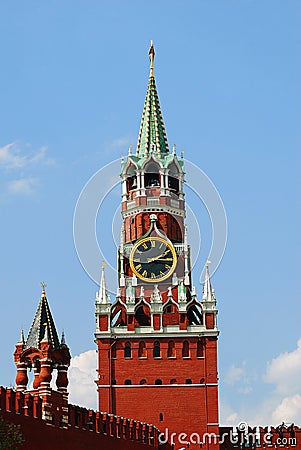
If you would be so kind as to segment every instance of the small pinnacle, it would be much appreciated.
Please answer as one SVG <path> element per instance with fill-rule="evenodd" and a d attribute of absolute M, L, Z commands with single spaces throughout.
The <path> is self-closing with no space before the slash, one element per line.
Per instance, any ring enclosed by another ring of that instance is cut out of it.
<path fill-rule="evenodd" d="M 128 154 L 129 156 L 132 155 L 132 150 L 133 146 L 131 145 L 130 145 L 128 150 Z"/>
<path fill-rule="evenodd" d="M 24 333 L 23 329 L 21 329 L 20 338 L 19 343 L 24 345 L 25 344 Z"/>
<path fill-rule="evenodd" d="M 46 294 L 45 288 L 46 290 L 47 284 L 45 282 L 41 282 L 42 292 L 42 294 Z"/>
<path fill-rule="evenodd" d="M 64 330 L 62 330 L 61 345 L 66 345 L 65 336 Z"/>
<path fill-rule="evenodd" d="M 176 144 L 174 144 L 173 147 L 172 153 L 175 155 L 176 153 Z"/>
<path fill-rule="evenodd" d="M 184 150 L 182 150 L 181 153 L 181 157 L 183 160 L 184 156 Z"/>
<path fill-rule="evenodd" d="M 150 76 L 154 77 L 154 60 L 155 52 L 154 47 L 152 39 L 150 45 L 150 46 L 148 54 L 149 54 L 150 64 Z"/>
<path fill-rule="evenodd" d="M 104 261 L 103 260 L 101 268 L 102 270 L 103 272 L 105 268 L 108 264 Z"/>

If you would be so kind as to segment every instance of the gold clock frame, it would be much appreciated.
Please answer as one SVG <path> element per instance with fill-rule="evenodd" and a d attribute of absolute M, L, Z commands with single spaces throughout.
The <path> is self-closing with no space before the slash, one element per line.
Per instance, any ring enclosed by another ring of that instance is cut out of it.
<path fill-rule="evenodd" d="M 172 244 L 167 240 L 163 238 L 156 236 L 149 236 L 136 242 L 133 247 L 130 254 L 129 258 L 130 266 L 134 274 L 140 279 L 147 282 L 153 282 L 151 283 L 161 282 L 165 280 L 171 276 L 175 269 L 177 264 L 177 257 L 176 252 Z M 135 269 L 134 264 L 134 255 L 140 245 L 144 243 L 153 240 L 158 241 L 163 243 L 170 249 L 172 254 L 173 262 L 171 267 L 166 274 L 159 278 L 152 278 L 144 277 Z"/>

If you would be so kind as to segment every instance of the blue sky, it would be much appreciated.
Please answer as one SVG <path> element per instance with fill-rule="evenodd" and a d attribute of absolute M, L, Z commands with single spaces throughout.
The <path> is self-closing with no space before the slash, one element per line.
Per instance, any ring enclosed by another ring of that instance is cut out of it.
<path fill-rule="evenodd" d="M 1 105 L 0 181 L 1 235 L 1 270 L 0 385 L 14 384 L 15 372 L 12 354 L 22 326 L 28 333 L 40 296 L 40 281 L 46 280 L 48 297 L 58 330 L 64 329 L 74 360 L 73 381 L 95 376 L 93 365 L 94 300 L 97 287 L 81 267 L 73 244 L 72 223 L 75 206 L 83 186 L 98 169 L 126 153 L 129 144 L 136 144 L 148 75 L 148 48 L 150 39 L 154 39 L 156 51 L 155 71 L 159 95 L 170 146 L 176 142 L 178 150 L 184 149 L 186 158 L 199 166 L 213 181 L 223 200 L 228 218 L 228 241 L 225 255 L 212 280 L 218 300 L 220 336 L 219 343 L 219 358 L 221 421 L 235 423 L 240 419 L 252 421 L 298 421 L 301 413 L 301 343 L 297 344 L 300 337 L 300 212 L 299 203 L 300 183 L 298 175 L 300 164 L 300 1 L 268 0 L 189 1 L 142 2 L 56 1 L 0 2 Z M 199 268 L 206 257 L 210 233 L 209 220 L 201 210 L 202 247 Z M 113 239 L 105 239 L 100 217 L 98 231 L 108 259 L 113 265 L 116 251 Z M 187 188 L 187 201 L 192 209 L 200 207 Z M 114 213 L 119 201 L 118 190 L 113 192 L 114 205 L 106 211 Z M 194 277 L 197 285 L 199 274 L 196 266 Z M 92 391 L 90 405 L 97 398 Z"/>

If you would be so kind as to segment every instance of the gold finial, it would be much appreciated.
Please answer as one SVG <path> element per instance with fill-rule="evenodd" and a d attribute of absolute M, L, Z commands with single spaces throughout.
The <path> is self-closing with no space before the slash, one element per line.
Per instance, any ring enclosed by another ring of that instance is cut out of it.
<path fill-rule="evenodd" d="M 48 285 L 44 282 L 41 282 L 41 286 L 43 291 L 45 291 L 45 290 L 47 286 Z"/>
<path fill-rule="evenodd" d="M 208 270 L 209 265 L 211 262 L 212 261 L 208 260 L 206 262 L 206 267 Z"/>
<path fill-rule="evenodd" d="M 104 268 L 108 265 L 104 260 L 101 267 L 102 271 L 104 271 Z"/>
<path fill-rule="evenodd" d="M 149 54 L 150 62 L 150 76 L 154 77 L 154 60 L 155 52 L 154 47 L 152 39 L 150 45 L 150 46 L 148 54 Z"/>

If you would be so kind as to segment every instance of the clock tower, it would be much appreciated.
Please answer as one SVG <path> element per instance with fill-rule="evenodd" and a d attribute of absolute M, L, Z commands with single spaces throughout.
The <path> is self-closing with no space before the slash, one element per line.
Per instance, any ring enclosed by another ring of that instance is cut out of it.
<path fill-rule="evenodd" d="M 116 299 L 111 304 L 106 285 L 104 266 L 101 275 L 100 289 L 96 297 L 96 341 L 98 348 L 98 380 L 99 410 L 154 425 L 162 431 L 162 444 L 167 440 L 177 448 L 219 448 L 212 435 L 219 435 L 218 410 L 217 342 L 218 337 L 216 299 L 210 280 L 208 263 L 202 295 L 200 299 L 192 282 L 191 251 L 188 241 L 185 222 L 184 159 L 176 155 L 176 147 L 169 149 L 154 76 L 154 47 L 152 43 L 149 50 L 150 72 L 137 145 L 135 153 L 130 146 L 127 158 L 122 160 L 121 174 L 123 223 L 118 254 L 118 289 Z"/>

